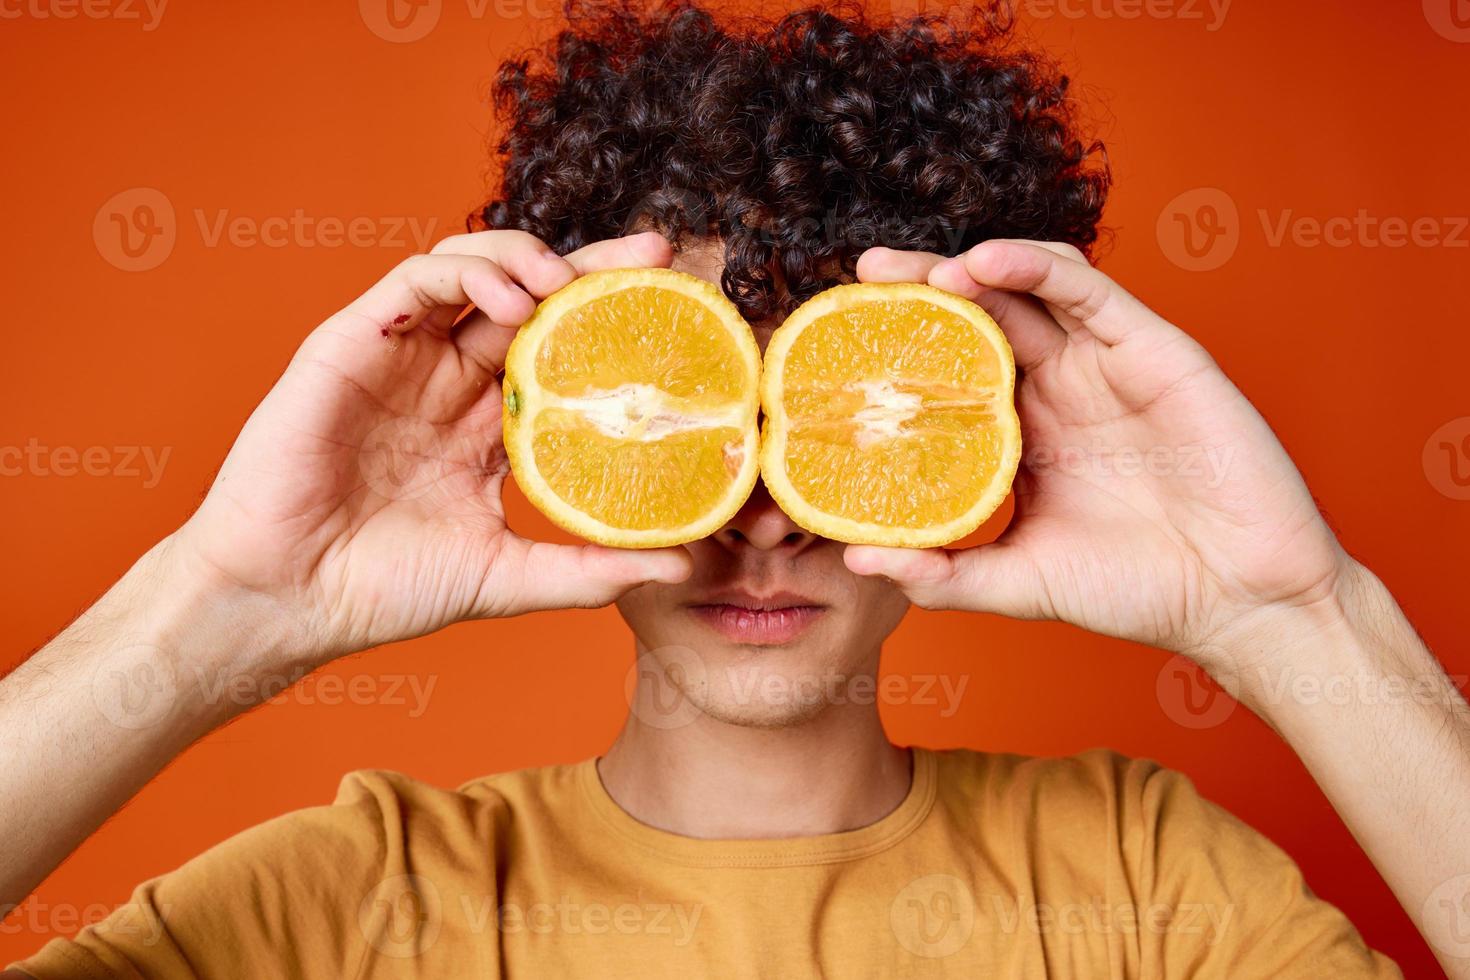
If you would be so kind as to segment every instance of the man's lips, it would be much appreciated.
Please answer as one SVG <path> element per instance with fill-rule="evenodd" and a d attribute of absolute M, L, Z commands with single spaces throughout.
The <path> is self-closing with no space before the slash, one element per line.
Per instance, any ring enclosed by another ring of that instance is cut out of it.
<path fill-rule="evenodd" d="M 757 645 L 776 645 L 793 641 L 825 612 L 826 607 L 806 597 L 791 592 L 779 592 L 761 597 L 741 590 L 716 594 L 699 603 L 688 606 L 696 617 L 733 642 Z"/>

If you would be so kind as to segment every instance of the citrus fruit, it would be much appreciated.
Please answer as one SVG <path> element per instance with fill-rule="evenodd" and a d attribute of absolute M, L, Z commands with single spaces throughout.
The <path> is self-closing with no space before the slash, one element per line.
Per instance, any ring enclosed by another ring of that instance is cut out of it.
<path fill-rule="evenodd" d="M 761 450 L 761 474 L 775 501 L 798 524 L 815 534 L 847 542 L 909 547 L 935 547 L 955 541 L 977 528 L 1005 499 L 1019 463 L 1021 442 L 1014 402 L 1015 369 L 1012 351 L 995 321 L 978 305 L 936 288 L 917 284 L 850 284 L 827 289 L 802 305 L 774 332 L 765 355 L 760 397 L 765 416 Z"/>
<path fill-rule="evenodd" d="M 504 441 L 516 482 L 532 503 L 560 527 L 589 540 L 624 548 L 658 547 L 690 541 L 713 533 L 735 514 L 754 486 L 758 464 L 758 385 L 760 357 L 751 329 L 718 287 L 690 275 L 663 269 L 622 269 L 584 275 L 543 301 L 514 339 L 507 354 L 503 383 Z"/>

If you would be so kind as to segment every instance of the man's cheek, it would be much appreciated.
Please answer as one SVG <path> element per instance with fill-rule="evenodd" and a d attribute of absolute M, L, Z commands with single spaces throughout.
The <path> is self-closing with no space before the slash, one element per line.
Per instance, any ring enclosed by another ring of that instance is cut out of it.
<path fill-rule="evenodd" d="M 636 630 L 647 625 L 656 618 L 655 611 L 660 605 L 661 592 L 667 592 L 672 587 L 656 583 L 650 583 L 630 590 L 617 600 L 616 605 L 620 614 L 628 625 Z"/>
<path fill-rule="evenodd" d="M 861 577 L 862 582 L 859 609 L 868 628 L 885 633 L 896 627 L 908 610 L 910 603 L 902 591 L 888 580 L 876 577 Z"/>
<path fill-rule="evenodd" d="M 859 602 L 889 605 L 894 601 L 895 597 L 902 598 L 902 592 L 889 580 L 880 576 L 858 575 L 847 570 L 844 565 L 844 571 L 854 584 L 856 596 Z"/>

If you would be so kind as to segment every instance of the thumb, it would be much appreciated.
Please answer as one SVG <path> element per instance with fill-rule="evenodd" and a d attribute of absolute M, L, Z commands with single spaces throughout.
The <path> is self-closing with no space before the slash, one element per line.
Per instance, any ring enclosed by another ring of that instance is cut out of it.
<path fill-rule="evenodd" d="M 570 608 L 594 608 L 608 605 L 630 589 L 649 582 L 680 583 L 692 573 L 692 559 L 683 548 L 624 550 L 595 545 L 565 545 L 514 538 L 501 557 L 507 568 L 497 570 L 493 577 L 509 583 L 512 592 L 488 596 L 483 604 L 501 611 L 482 611 L 482 615 L 514 615 L 525 612 Z"/>
<path fill-rule="evenodd" d="M 961 549 L 910 549 L 851 544 L 844 552 L 844 562 L 855 574 L 884 576 L 894 582 L 915 604 L 923 608 L 984 612 L 1016 618 L 1045 618 L 1040 578 L 1033 563 L 1013 547 L 1002 542 Z"/>

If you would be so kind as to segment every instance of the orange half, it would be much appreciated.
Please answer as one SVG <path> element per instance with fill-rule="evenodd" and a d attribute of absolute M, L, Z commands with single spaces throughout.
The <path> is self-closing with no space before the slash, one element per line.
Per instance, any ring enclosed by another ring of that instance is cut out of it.
<path fill-rule="evenodd" d="M 851 284 L 828 289 L 802 305 L 774 332 L 764 358 L 760 400 L 765 416 L 760 454 L 762 476 L 774 499 L 795 522 L 816 534 L 846 542 L 920 548 L 949 544 L 979 527 L 1005 500 L 1020 461 L 1021 437 L 1014 405 L 1015 367 L 1012 351 L 996 322 L 978 305 L 933 287 L 917 284 Z"/>
<path fill-rule="evenodd" d="M 556 524 L 586 539 L 617 547 L 646 548 L 682 543 L 710 535 L 734 515 L 754 487 L 758 464 L 758 385 L 761 358 L 751 330 L 719 288 L 693 276 L 664 269 L 624 269 L 585 275 L 546 299 L 518 333 L 508 350 L 503 385 L 504 439 L 515 480 L 530 500 Z"/>

